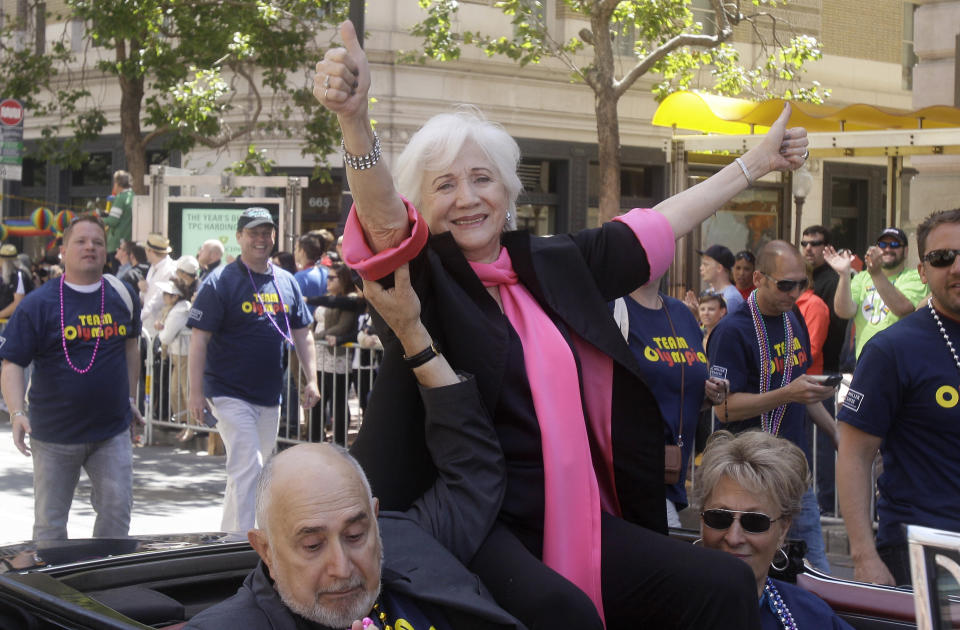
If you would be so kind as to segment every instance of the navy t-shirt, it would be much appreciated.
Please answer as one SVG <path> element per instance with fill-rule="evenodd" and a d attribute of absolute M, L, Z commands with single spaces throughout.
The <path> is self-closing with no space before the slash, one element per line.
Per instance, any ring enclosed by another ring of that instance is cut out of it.
<path fill-rule="evenodd" d="M 41 441 L 69 444 L 98 442 L 111 438 L 128 428 L 132 413 L 129 402 L 129 383 L 125 348 L 127 339 L 138 339 L 141 330 L 139 297 L 124 283 L 133 307 L 132 312 L 111 283 L 103 279 L 103 314 L 101 318 L 101 292 L 99 286 L 92 292 L 76 291 L 64 282 L 63 291 L 64 311 L 62 337 L 60 315 L 60 281 L 50 281 L 26 295 L 10 319 L 0 339 L 0 358 L 25 367 L 33 360 L 35 366 L 29 396 L 29 416 L 33 437 Z M 70 360 L 79 369 L 85 369 L 90 363 L 98 337 L 100 342 L 94 363 L 88 372 L 79 374 L 67 364 L 63 348 L 64 337 Z"/>
<path fill-rule="evenodd" d="M 867 342 L 860 356 L 850 389 L 838 411 L 838 419 L 874 436 L 882 437 L 883 472 L 878 481 L 879 497 L 877 507 L 879 516 L 878 545 L 902 543 L 905 539 L 900 524 L 914 524 L 960 532 L 960 404 L 960 373 L 929 310 L 925 307 L 878 333 Z M 941 314 L 940 318 L 955 348 L 960 348 L 960 323 Z"/>
<path fill-rule="evenodd" d="M 708 356 L 712 367 L 711 374 L 729 380 L 731 394 L 742 392 L 755 394 L 760 392 L 760 361 L 757 337 L 748 305 L 744 303 L 735 311 L 722 318 L 710 336 L 708 344 Z M 798 403 L 788 403 L 778 435 L 791 441 L 804 451 L 809 462 L 811 458 L 807 437 L 807 421 L 806 406 Z M 771 389 L 781 388 L 785 354 L 784 350 L 785 334 L 782 316 L 763 316 L 774 364 L 771 376 Z M 807 372 L 810 363 L 809 338 L 805 327 L 794 311 L 788 312 L 794 337 L 792 356 L 794 361 L 791 380 Z M 726 423 L 721 427 L 736 433 L 761 426 L 760 415 L 740 421 Z"/>
<path fill-rule="evenodd" d="M 849 624 L 837 616 L 827 603 L 811 593 L 795 585 L 777 580 L 772 580 L 780 594 L 784 605 L 788 608 L 797 627 L 802 629 L 813 628 L 820 630 L 853 630 Z M 774 604 L 765 590 L 760 601 L 761 630 L 783 630 L 783 625 L 780 620 Z"/>
<path fill-rule="evenodd" d="M 666 487 L 666 497 L 682 508 L 688 503 L 684 484 L 687 467 L 694 445 L 700 407 L 704 398 L 705 381 L 708 377 L 707 358 L 702 345 L 703 335 L 693 315 L 684 303 L 663 295 L 664 305 L 671 315 L 669 320 L 663 309 L 649 309 L 636 302 L 632 297 L 626 295 L 625 300 L 629 321 L 628 343 L 640 366 L 645 382 L 654 394 L 664 420 L 665 444 L 677 444 L 682 434 L 682 465 L 679 483 Z M 681 403 L 681 371 L 683 375 L 682 433 L 680 433 Z M 670 326 L 672 320 L 674 332 Z"/>
<path fill-rule="evenodd" d="M 283 334 L 290 335 L 283 309 L 288 313 L 290 329 L 304 328 L 313 321 L 293 275 L 273 265 L 279 294 L 271 274 L 248 273 L 247 267 L 238 259 L 218 274 L 211 274 L 204 282 L 190 312 L 187 326 L 214 333 L 208 345 L 204 377 L 204 394 L 209 397 L 226 396 L 240 399 L 256 405 L 271 406 L 279 404 L 282 382 L 283 365 L 282 360 Z"/>

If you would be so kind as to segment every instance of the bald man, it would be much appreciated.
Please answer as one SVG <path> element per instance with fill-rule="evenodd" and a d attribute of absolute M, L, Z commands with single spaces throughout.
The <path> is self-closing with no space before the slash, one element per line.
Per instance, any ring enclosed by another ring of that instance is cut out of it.
<path fill-rule="evenodd" d="M 811 361 L 809 335 L 806 326 L 794 305 L 808 283 L 803 259 L 795 247 L 782 240 L 768 242 L 759 253 L 753 279 L 757 289 L 746 301 L 747 306 L 725 316 L 711 334 L 708 345 L 711 374 L 728 380 L 730 394 L 725 407 L 716 407 L 716 416 L 733 433 L 757 428 L 788 439 L 804 450 L 810 463 L 811 455 L 807 435 L 807 410 L 817 425 L 835 440 L 836 423 L 820 402 L 834 393 L 834 387 L 825 385 L 806 373 Z M 819 569 L 829 571 L 820 525 L 819 510 L 812 487 L 804 496 L 802 513 L 795 518 L 788 537 L 804 539 L 808 548 L 806 558 Z"/>
<path fill-rule="evenodd" d="M 420 630 L 521 628 L 519 623 L 496 605 L 478 579 L 464 568 L 491 526 L 503 496 L 505 475 L 503 459 L 493 426 L 484 411 L 473 379 L 456 375 L 442 355 L 437 354 L 411 369 L 420 385 L 426 412 L 425 427 L 429 448 L 438 470 L 438 480 L 408 512 L 379 512 L 363 470 L 343 448 L 328 444 L 301 444 L 277 454 L 266 464 L 257 487 L 256 518 L 258 527 L 248 532 L 248 539 L 261 558 L 236 595 L 194 617 L 186 628 L 202 630 L 333 628 L 361 630 L 365 617 L 377 626 Z M 419 319 L 419 301 L 410 309 L 409 296 L 396 296 L 397 289 L 379 291 L 368 282 L 368 292 L 383 314 L 395 303 L 391 322 L 402 344 L 418 347 L 427 333 Z M 411 291 L 408 280 L 399 287 Z"/>

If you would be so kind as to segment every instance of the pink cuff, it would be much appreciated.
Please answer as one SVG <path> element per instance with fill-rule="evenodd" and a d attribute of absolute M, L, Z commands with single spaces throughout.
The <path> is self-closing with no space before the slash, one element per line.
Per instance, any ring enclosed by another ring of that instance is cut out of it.
<path fill-rule="evenodd" d="M 650 281 L 657 280 L 664 274 L 673 262 L 675 251 L 675 238 L 672 227 L 666 217 L 653 209 L 635 208 L 629 212 L 613 219 L 627 225 L 633 232 L 645 251 L 650 269 Z"/>
<path fill-rule="evenodd" d="M 398 246 L 375 253 L 368 244 L 358 217 L 357 216 L 355 203 L 351 208 L 345 225 L 342 250 L 344 261 L 348 267 L 357 271 L 363 280 L 378 280 L 392 273 L 399 267 L 416 257 L 424 247 L 429 237 L 429 231 L 426 223 L 408 201 L 401 197 L 406 208 L 411 227 L 410 235 L 403 240 Z"/>

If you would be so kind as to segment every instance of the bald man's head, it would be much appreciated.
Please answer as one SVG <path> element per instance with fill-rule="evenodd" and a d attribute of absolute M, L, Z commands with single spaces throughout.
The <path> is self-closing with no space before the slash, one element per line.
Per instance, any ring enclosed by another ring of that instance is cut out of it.
<path fill-rule="evenodd" d="M 301 492 L 292 492 L 294 496 L 303 492 L 317 492 L 315 480 L 321 477 L 329 477 L 334 486 L 351 489 L 370 502 L 373 498 L 369 483 L 362 468 L 346 449 L 338 445 L 321 443 L 303 443 L 282 451 L 268 460 L 261 473 L 256 493 L 256 520 L 261 530 L 268 530 L 271 512 L 276 512 L 281 506 L 270 507 L 279 491 L 281 502 L 286 500 L 289 494 L 288 489 L 296 489 Z"/>
<path fill-rule="evenodd" d="M 266 566 L 282 601 L 291 610 L 308 619 L 329 627 L 349 627 L 353 621 L 369 614 L 379 592 L 382 560 L 382 549 L 377 521 L 377 505 L 363 471 L 345 449 L 335 445 L 310 443 L 297 445 L 280 453 L 268 461 L 262 472 L 257 495 L 257 519 L 259 528 L 248 531 L 248 539 Z"/>
<path fill-rule="evenodd" d="M 776 270 L 776 266 L 780 257 L 786 256 L 797 261 L 802 265 L 803 259 L 799 251 L 791 244 L 782 240 L 774 240 L 765 244 L 761 249 L 757 257 L 757 269 L 762 272 L 773 274 Z"/>
<path fill-rule="evenodd" d="M 756 299 L 758 307 L 764 315 L 776 316 L 791 310 L 800 294 L 805 290 L 807 282 L 805 261 L 798 250 L 788 242 L 780 240 L 773 240 L 764 245 L 757 257 L 757 268 L 754 274 L 754 282 L 757 287 Z"/>

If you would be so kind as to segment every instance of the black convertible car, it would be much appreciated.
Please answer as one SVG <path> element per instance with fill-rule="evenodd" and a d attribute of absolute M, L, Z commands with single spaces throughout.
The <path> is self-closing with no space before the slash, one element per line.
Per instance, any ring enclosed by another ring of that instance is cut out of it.
<path fill-rule="evenodd" d="M 233 594 L 258 558 L 246 541 L 231 541 L 221 533 L 168 536 L 142 536 L 129 539 L 76 539 L 45 546 L 28 543 L 0 547 L 0 630 L 88 629 L 92 630 L 161 628 L 178 629 L 195 614 Z M 795 577 L 798 584 L 823 598 L 857 630 L 886 630 L 916 628 L 913 591 L 868 585 L 831 578 L 808 567 Z M 925 622 L 919 626 L 923 630 L 931 626 Z"/>

